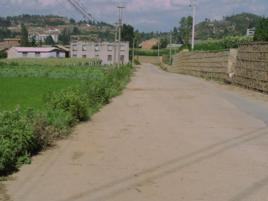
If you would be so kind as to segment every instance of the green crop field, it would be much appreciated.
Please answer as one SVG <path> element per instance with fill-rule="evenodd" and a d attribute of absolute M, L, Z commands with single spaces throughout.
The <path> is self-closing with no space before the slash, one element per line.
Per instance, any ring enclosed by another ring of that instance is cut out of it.
<path fill-rule="evenodd" d="M 22 109 L 32 108 L 35 109 L 44 109 L 45 105 L 44 99 L 47 94 L 57 91 L 59 91 L 67 87 L 77 85 L 81 82 L 76 79 L 54 79 L 41 77 L 37 78 L 36 77 L 32 78 L 28 77 L 0 77 L 0 111 L 13 110 L 19 107 Z"/>
<path fill-rule="evenodd" d="M 18 107 L 22 109 L 32 108 L 35 109 L 44 109 L 44 105 L 45 103 L 44 98 L 50 93 L 64 89 L 72 86 L 79 85 L 79 83 L 89 75 L 92 70 L 90 67 L 95 66 L 100 64 L 96 60 L 80 59 L 47 59 L 43 60 L 37 59 L 15 59 L 11 60 L 0 60 L 0 111 L 13 110 Z"/>

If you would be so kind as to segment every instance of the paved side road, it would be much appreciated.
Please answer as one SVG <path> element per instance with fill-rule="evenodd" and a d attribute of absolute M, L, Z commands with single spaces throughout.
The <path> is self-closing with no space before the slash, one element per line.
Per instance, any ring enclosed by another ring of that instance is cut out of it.
<path fill-rule="evenodd" d="M 244 93 L 236 92 L 231 92 L 224 87 L 217 84 L 192 77 L 167 73 L 150 64 L 145 64 L 138 68 L 133 79 L 123 94 L 95 115 L 92 121 L 79 125 L 69 139 L 62 141 L 54 148 L 34 158 L 32 165 L 24 166 L 15 176 L 0 189 L 3 199 L 11 201 L 184 201 L 266 201 L 268 197 L 268 115 L 268 104 Z"/>

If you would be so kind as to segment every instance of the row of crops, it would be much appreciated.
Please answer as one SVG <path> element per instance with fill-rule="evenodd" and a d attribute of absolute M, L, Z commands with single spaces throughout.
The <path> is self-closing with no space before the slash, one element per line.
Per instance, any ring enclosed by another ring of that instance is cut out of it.
<path fill-rule="evenodd" d="M 15 170 L 21 165 L 29 162 L 32 155 L 52 144 L 56 139 L 64 137 L 70 133 L 71 128 L 79 122 L 87 120 L 105 104 L 109 103 L 112 97 L 119 95 L 129 80 L 132 70 L 131 66 L 127 65 L 119 67 L 105 66 L 100 66 L 98 61 L 82 59 L 65 59 L 31 60 L 4 60 L 0 61 L 0 176 L 6 175 Z"/>

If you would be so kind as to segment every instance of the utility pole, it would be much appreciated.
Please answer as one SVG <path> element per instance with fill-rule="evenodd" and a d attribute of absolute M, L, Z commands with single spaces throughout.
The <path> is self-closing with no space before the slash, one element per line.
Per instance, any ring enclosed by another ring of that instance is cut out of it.
<path fill-rule="evenodd" d="M 133 38 L 133 42 L 132 53 L 132 65 L 134 65 L 135 57 L 135 38 Z"/>
<path fill-rule="evenodd" d="M 196 10 L 197 4 L 196 0 L 190 0 L 190 7 L 192 7 L 193 13 L 192 19 L 193 17 L 192 24 L 192 40 L 191 44 L 192 46 L 192 50 L 194 50 L 195 44 L 195 27 L 196 21 L 195 23 L 196 19 Z"/>
<path fill-rule="evenodd" d="M 122 63 L 121 62 L 121 58 L 120 60 L 121 54 L 121 43 L 122 33 L 123 19 L 122 21 L 123 15 L 123 9 L 126 7 L 122 4 L 124 3 L 119 3 L 119 5 L 117 7 L 119 12 L 118 27 L 118 64 Z"/>
<path fill-rule="evenodd" d="M 172 30 L 170 33 L 170 66 L 172 63 Z"/>

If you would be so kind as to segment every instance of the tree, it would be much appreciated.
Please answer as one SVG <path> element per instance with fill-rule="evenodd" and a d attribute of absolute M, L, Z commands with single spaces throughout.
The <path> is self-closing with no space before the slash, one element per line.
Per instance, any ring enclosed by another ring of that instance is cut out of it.
<path fill-rule="evenodd" d="M 25 25 L 23 24 L 21 24 L 21 35 L 20 40 L 21 46 L 29 47 L 27 46 L 29 46 L 28 31 Z"/>
<path fill-rule="evenodd" d="M 262 18 L 259 22 L 256 28 L 255 36 L 254 37 L 254 41 L 268 41 L 268 18 Z"/>
<path fill-rule="evenodd" d="M 31 45 L 32 47 L 36 47 L 37 46 L 36 41 L 36 37 L 34 36 L 32 36 L 31 41 Z"/>
<path fill-rule="evenodd" d="M 76 23 L 75 19 L 72 18 L 69 20 L 70 24 L 75 24 Z"/>
<path fill-rule="evenodd" d="M 78 27 L 74 27 L 72 33 L 72 35 L 80 35 L 81 33 L 81 32 Z"/>
<path fill-rule="evenodd" d="M 55 43 L 52 36 L 50 34 L 45 40 L 45 44 L 48 45 L 55 45 Z"/>
<path fill-rule="evenodd" d="M 193 20 L 191 16 L 187 16 L 189 17 L 183 17 L 180 22 L 180 24 L 179 33 L 181 37 L 183 42 L 185 45 L 189 45 L 190 44 L 190 40 L 192 29 L 192 22 Z"/>
<path fill-rule="evenodd" d="M 125 41 L 129 41 L 132 46 L 134 35 L 134 28 L 130 25 L 128 25 L 124 24 L 122 30 L 122 40 Z"/>
<path fill-rule="evenodd" d="M 70 43 L 71 35 L 71 31 L 69 29 L 65 28 L 60 34 L 59 36 L 59 40 L 62 44 L 67 45 Z"/>

